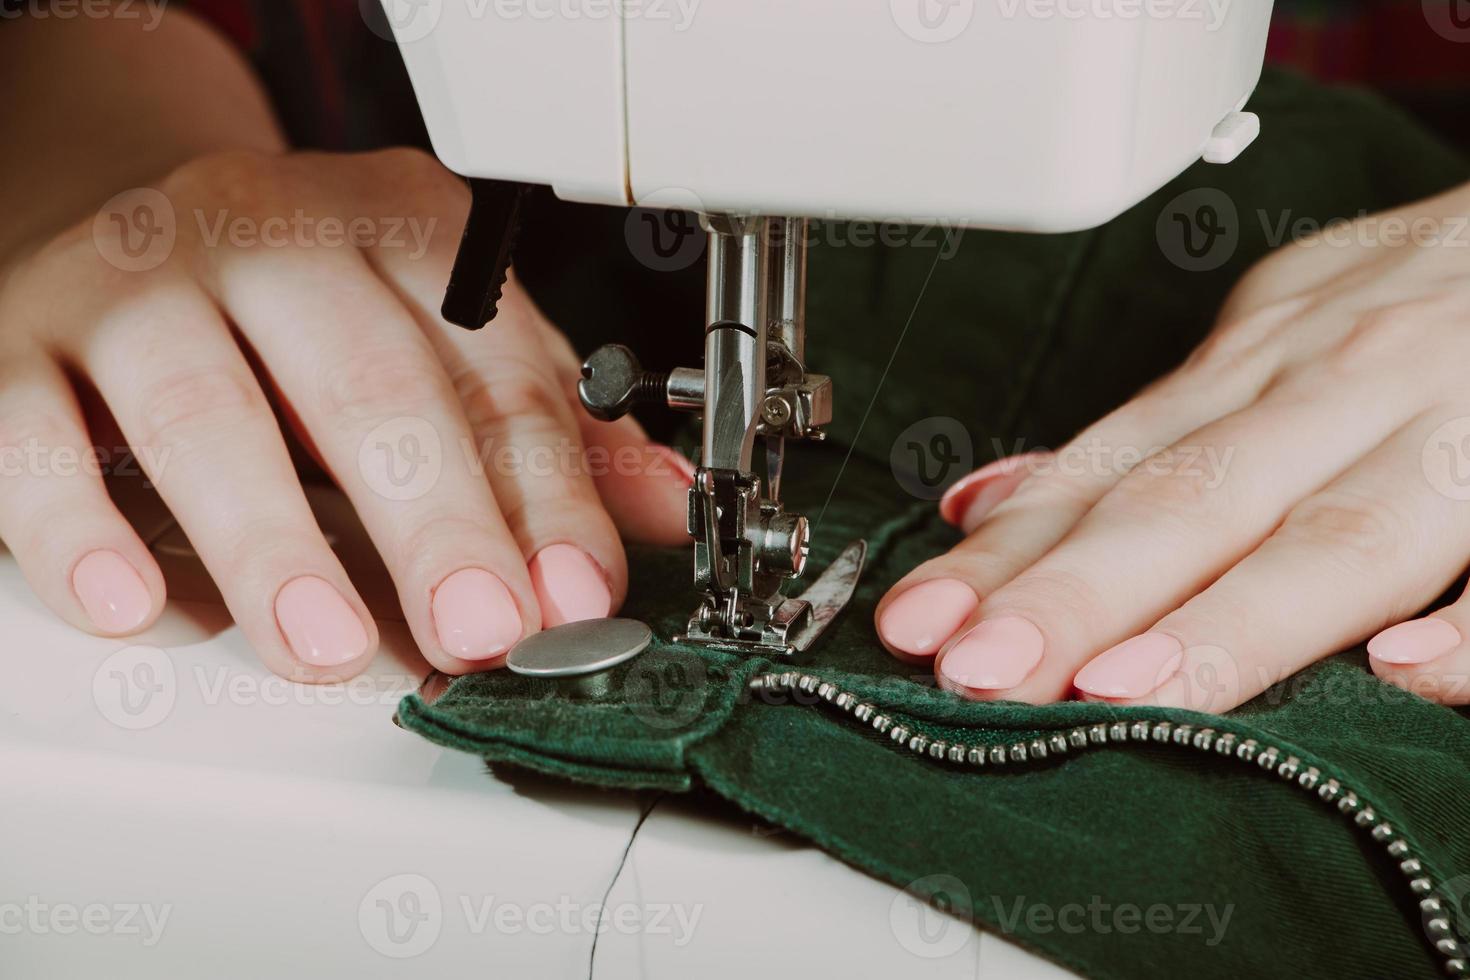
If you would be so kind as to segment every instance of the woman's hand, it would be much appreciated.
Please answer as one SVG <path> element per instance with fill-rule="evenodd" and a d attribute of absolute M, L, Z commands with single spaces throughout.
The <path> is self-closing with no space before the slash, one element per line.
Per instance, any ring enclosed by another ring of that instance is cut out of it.
<path fill-rule="evenodd" d="M 878 633 L 895 656 L 934 666 L 940 685 L 971 698 L 1048 702 L 1069 696 L 1223 712 L 1315 661 L 1370 636 L 1371 665 L 1379 677 L 1445 703 L 1470 704 L 1470 596 L 1421 620 L 1403 622 L 1441 594 L 1470 561 L 1470 187 L 1394 212 L 1335 227 L 1274 254 L 1239 283 L 1213 335 L 1184 365 L 1056 451 L 993 464 L 954 487 L 941 508 L 969 537 L 947 554 L 921 565 L 894 587 L 877 608 Z"/>
<path fill-rule="evenodd" d="M 93 443 L 77 392 L 96 392 L 217 583 L 236 621 L 270 668 L 297 681 L 340 679 L 362 670 L 377 644 L 375 625 L 309 511 L 268 393 L 352 501 L 396 583 L 405 616 L 422 651 L 437 668 L 455 674 L 497 666 L 516 639 L 548 625 L 608 614 L 621 603 L 628 582 L 619 531 L 647 542 L 680 543 L 690 465 L 667 448 L 653 445 L 633 422 L 594 423 L 574 408 L 578 363 L 570 347 L 512 281 L 493 325 L 474 334 L 446 324 L 437 312 L 469 201 L 465 185 L 422 152 L 399 150 L 357 156 L 231 152 L 201 158 L 0 266 L 0 530 L 36 593 L 66 622 L 103 636 L 133 634 L 155 620 L 164 602 L 164 583 L 149 549 L 117 511 L 94 468 L 51 465 L 57 458 L 85 459 Z"/>

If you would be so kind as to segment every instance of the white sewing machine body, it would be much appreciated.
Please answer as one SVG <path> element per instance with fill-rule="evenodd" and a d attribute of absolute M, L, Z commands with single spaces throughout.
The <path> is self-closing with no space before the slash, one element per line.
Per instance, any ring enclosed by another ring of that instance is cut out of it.
<path fill-rule="evenodd" d="M 809 219 L 859 219 L 1042 232 L 1074 231 L 1100 224 L 1136 204 L 1198 159 L 1228 163 L 1259 133 L 1259 119 L 1241 110 L 1259 78 L 1272 0 L 384 0 L 438 156 L 471 182 L 474 198 L 442 311 L 446 320 L 477 330 L 495 316 L 529 185 L 548 185 L 565 200 L 698 211 L 708 234 L 704 365 L 654 376 L 621 344 L 605 344 L 584 361 L 578 395 L 592 417 L 608 421 L 650 401 L 702 416 L 703 436 L 687 513 L 698 605 L 681 640 L 730 651 L 789 657 L 814 641 L 833 606 L 783 594 L 784 584 L 802 575 L 810 545 L 811 522 L 784 508 L 779 492 L 787 444 L 822 440 L 833 417 L 833 379 L 807 371 L 805 305 Z M 861 572 L 861 559 L 842 567 L 851 579 Z"/>
<path fill-rule="evenodd" d="M 1104 222 L 1141 200 L 1202 156 L 1225 161 L 1254 138 L 1255 119 L 1236 116 L 1259 79 L 1272 0 L 447 0 L 394 25 L 438 157 L 459 174 L 548 185 L 563 199 L 618 205 L 681 207 L 695 211 L 932 222 L 1043 232 L 1078 230 Z"/>

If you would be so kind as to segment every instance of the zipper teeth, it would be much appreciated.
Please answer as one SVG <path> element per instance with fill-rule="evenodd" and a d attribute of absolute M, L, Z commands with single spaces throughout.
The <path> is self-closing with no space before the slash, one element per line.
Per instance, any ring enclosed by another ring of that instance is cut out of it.
<path fill-rule="evenodd" d="M 776 694 L 801 692 L 831 705 L 918 756 L 973 769 L 992 768 L 1035 761 L 1093 747 L 1142 742 L 1191 748 L 1252 763 L 1330 804 L 1383 847 L 1398 865 L 1419 905 L 1429 946 L 1442 958 L 1446 975 L 1470 978 L 1470 963 L 1464 942 L 1456 936 L 1445 898 L 1405 840 L 1356 792 L 1312 766 L 1270 744 L 1205 727 L 1161 721 L 1122 721 L 1084 726 L 1038 738 L 999 744 L 973 744 L 929 738 L 853 694 L 810 674 L 788 671 L 757 675 L 749 681 L 750 691 Z"/>

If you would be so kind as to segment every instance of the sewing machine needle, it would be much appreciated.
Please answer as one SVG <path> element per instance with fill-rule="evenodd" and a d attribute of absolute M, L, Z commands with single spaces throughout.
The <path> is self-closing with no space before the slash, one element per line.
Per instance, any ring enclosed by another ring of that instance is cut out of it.
<path fill-rule="evenodd" d="M 766 441 L 766 454 L 768 493 L 769 500 L 778 501 L 780 497 L 781 480 L 784 459 L 785 437 L 771 438 Z"/>

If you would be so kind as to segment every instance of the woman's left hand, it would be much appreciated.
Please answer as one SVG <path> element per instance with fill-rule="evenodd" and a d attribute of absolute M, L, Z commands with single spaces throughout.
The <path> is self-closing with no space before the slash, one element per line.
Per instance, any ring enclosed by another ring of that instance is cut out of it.
<path fill-rule="evenodd" d="M 918 567 L 893 588 L 876 610 L 879 636 L 895 656 L 934 666 L 940 685 L 970 698 L 1050 702 L 1077 692 L 1086 698 L 1220 711 L 1233 708 L 1308 665 L 1368 637 L 1372 669 L 1381 678 L 1443 703 L 1470 704 L 1470 594 L 1422 619 L 1410 619 L 1470 566 L 1470 191 L 1468 187 L 1403 209 L 1335 226 L 1275 253 L 1246 276 L 1229 299 L 1214 333 L 1182 366 L 1060 448 L 993 464 L 954 487 L 940 506 L 969 536 L 953 550 Z"/>

